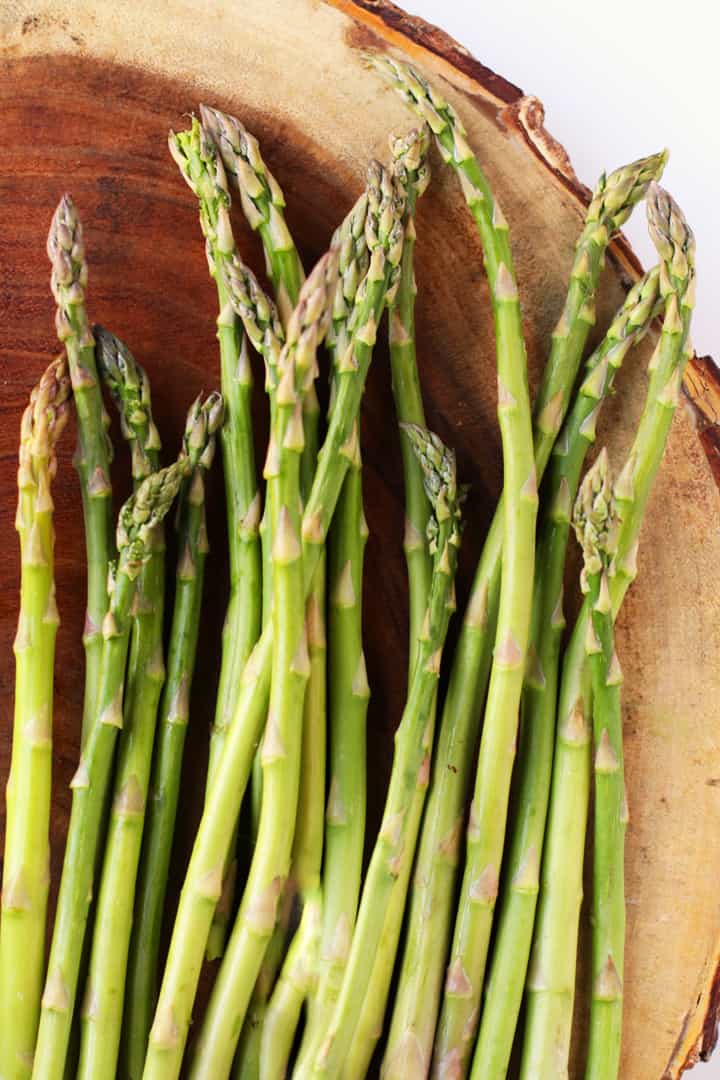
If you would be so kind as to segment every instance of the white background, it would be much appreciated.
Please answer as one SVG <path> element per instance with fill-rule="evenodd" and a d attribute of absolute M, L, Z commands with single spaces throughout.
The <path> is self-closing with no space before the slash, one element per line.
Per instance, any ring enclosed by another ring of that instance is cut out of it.
<path fill-rule="evenodd" d="M 672 153 L 662 181 L 682 206 L 697 238 L 698 299 L 692 336 L 697 352 L 720 358 L 720 122 L 716 85 L 720 56 L 712 0 L 634 0 L 607 0 L 592 4 L 552 0 L 399 0 L 405 9 L 443 27 L 488 66 L 545 103 L 547 128 L 567 148 L 579 178 L 592 187 L 599 173 L 667 145 Z M 652 252 L 641 214 L 635 214 L 626 229 L 639 255 L 649 266 Z M 720 1049 L 711 1064 L 697 1066 L 690 1074 L 693 1080 L 720 1080 Z"/>

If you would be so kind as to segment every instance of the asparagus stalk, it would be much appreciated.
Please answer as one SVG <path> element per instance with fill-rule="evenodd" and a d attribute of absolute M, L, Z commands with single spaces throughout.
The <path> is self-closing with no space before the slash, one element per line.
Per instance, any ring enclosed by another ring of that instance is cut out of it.
<path fill-rule="evenodd" d="M 21 549 L 20 613 L 15 641 L 16 679 L 12 753 L 6 796 L 7 809 L 3 866 L 2 910 L 0 916 L 0 1075 L 12 1080 L 30 1076 L 38 1026 L 45 955 L 45 925 L 49 880 L 49 830 L 51 779 L 54 652 L 59 617 L 55 600 L 53 505 L 51 486 L 57 467 L 55 447 L 68 418 L 71 387 L 66 357 L 62 356 L 51 363 L 32 392 L 22 420 L 18 475 L 18 502 L 16 523 Z"/>
<path fill-rule="evenodd" d="M 434 106 L 438 141 L 447 159 L 456 161 L 464 179 L 467 198 L 480 232 L 492 298 L 496 338 L 498 381 L 498 412 L 504 456 L 503 555 L 505 570 L 500 594 L 494 656 L 467 840 L 466 862 L 435 1052 L 436 1069 L 456 1068 L 459 1076 L 465 1071 L 474 1037 L 502 854 L 519 707 L 529 630 L 534 560 L 535 522 L 538 501 L 526 361 L 520 307 L 506 221 L 450 107 L 436 100 Z"/>
<path fill-rule="evenodd" d="M 414 270 L 414 212 L 417 198 L 425 191 L 430 178 L 427 156 L 430 132 L 424 127 L 401 138 L 390 138 L 394 172 L 407 192 L 403 256 L 397 297 L 390 313 L 390 351 L 393 393 L 399 423 L 405 493 L 406 521 L 404 544 L 409 586 L 409 665 L 408 680 L 412 678 L 414 655 L 428 601 L 432 563 L 425 538 L 431 509 L 424 488 L 422 470 L 403 427 L 406 422 L 425 427 L 425 419 L 416 360 L 414 317 L 416 288 Z M 365 1076 L 382 1029 L 406 905 L 413 860 L 407 857 L 402 863 L 383 928 L 381 940 L 350 1054 L 344 1066 L 346 1078 Z M 427 781 L 422 777 L 418 782 L 409 814 L 410 834 L 417 836 L 427 790 Z"/>
<path fill-rule="evenodd" d="M 175 595 L 167 665 L 167 678 L 161 703 L 140 862 L 128 967 L 121 1069 L 130 1077 L 141 1076 L 157 989 L 157 969 L 165 896 L 179 795 L 183 752 L 189 716 L 189 705 L 195 661 L 203 586 L 204 566 L 208 548 L 205 521 L 205 476 L 212 463 L 216 430 L 222 422 L 222 397 L 211 393 L 203 404 L 196 400 L 191 410 L 184 443 L 192 471 L 180 490 L 176 523 L 178 558 Z"/>
<path fill-rule="evenodd" d="M 626 817 L 620 687 L 622 675 L 615 649 L 609 581 L 613 571 L 612 559 L 617 542 L 618 504 L 613 495 L 607 454 L 603 451 L 585 478 L 575 507 L 574 526 L 583 551 L 582 589 L 589 602 L 592 632 L 587 635 L 586 649 L 592 681 L 595 791 L 592 979 L 592 1000 L 586 1077 L 610 1080 L 618 1077 L 621 1042 L 625 925 L 624 852 Z"/>
<path fill-rule="evenodd" d="M 215 904 L 219 898 L 223 866 L 228 850 L 268 703 L 273 634 L 272 622 L 265 628 L 246 667 L 235 713 L 242 721 L 231 727 L 214 787 L 199 826 L 177 912 L 165 972 L 150 1037 L 144 1072 L 145 1080 L 179 1075 L 203 954 Z M 306 591 L 317 566 L 347 468 L 357 442 L 357 416 L 371 358 L 375 331 L 389 291 L 395 286 L 402 245 L 403 199 L 381 166 L 373 162 L 370 169 L 366 237 L 371 254 L 370 267 L 356 298 L 352 348 L 346 354 L 331 422 L 318 459 L 318 466 L 303 517 L 302 529 L 304 574 Z"/>
<path fill-rule="evenodd" d="M 306 777 L 305 821 L 301 814 L 298 824 L 296 866 L 304 902 L 300 926 L 289 951 L 271 1000 L 263 1033 L 263 1075 L 284 1075 L 303 1001 L 311 992 L 301 1058 L 308 1055 L 311 1034 L 319 1034 L 329 1014 L 329 969 L 344 962 L 331 946 L 337 924 L 348 943 L 359 891 L 364 833 L 365 797 L 365 720 L 369 695 L 362 648 L 362 563 L 367 530 L 363 512 L 360 452 L 351 461 L 338 500 L 329 542 L 330 602 L 330 627 L 333 649 L 329 671 L 331 774 L 331 796 L 325 816 L 325 777 L 313 784 L 311 775 Z M 335 374 L 331 382 L 330 414 L 337 389 L 337 368 L 350 343 L 349 322 L 359 284 L 368 269 L 369 258 L 365 236 L 368 193 L 363 193 L 336 231 L 332 242 L 338 253 L 338 277 L 328 338 Z M 320 885 L 324 823 L 327 841 L 321 892 Z M 312 843 L 303 844 L 304 833 Z M 309 887 L 302 889 L 303 877 Z"/>
<path fill-rule="evenodd" d="M 270 400 L 271 418 L 276 413 L 275 396 L 278 380 L 278 361 L 285 339 L 285 332 L 275 305 L 265 294 L 251 270 L 235 254 L 225 267 L 226 279 L 231 304 L 243 324 L 247 337 L 264 360 L 266 375 L 265 383 Z M 240 1076 L 255 1077 L 259 1068 L 260 1040 L 266 1003 L 281 959 L 286 931 L 280 919 L 264 957 L 244 1026 L 237 1055 Z M 263 626 L 267 624 L 271 611 L 272 581 L 271 538 L 271 510 L 272 486 L 268 486 L 265 509 L 260 526 L 263 566 Z M 224 949 L 227 925 L 234 893 L 234 875 L 225 876 L 221 900 L 215 912 L 208 942 L 208 957 L 220 956 Z M 262 772 L 260 753 L 256 752 L 253 764 L 252 787 L 252 805 L 253 827 L 256 832 L 259 820 L 262 791 Z M 316 426 L 304 413 L 305 446 L 301 454 L 301 475 Z M 284 896 L 282 910 L 288 909 L 288 897 Z"/>
<path fill-rule="evenodd" d="M 247 131 L 240 121 L 216 109 L 201 106 L 201 114 L 206 131 L 218 147 L 234 185 L 240 193 L 242 206 L 249 225 L 260 234 L 267 268 L 284 328 L 297 302 L 304 277 L 301 261 L 285 220 L 285 198 L 279 184 L 262 159 L 257 139 Z M 260 526 L 260 536 L 262 547 L 262 597 L 263 625 L 270 617 L 272 595 L 272 532 L 269 519 L 276 516 L 266 504 Z M 222 903 L 218 906 L 208 945 L 208 957 L 219 956 L 225 944 L 227 914 L 232 902 L 232 889 L 226 888 Z M 307 439 L 300 458 L 300 472 L 305 482 L 311 482 L 315 466 L 310 451 L 311 440 Z M 304 413 L 311 424 L 320 411 L 313 386 L 305 397 Z M 262 782 L 262 771 L 257 760 L 253 772 L 253 806 L 259 807 Z M 270 949 L 265 962 L 271 963 L 277 949 Z M 272 413 L 273 406 L 272 387 L 270 387 Z M 274 968 L 269 979 L 274 978 Z"/>
<path fill-rule="evenodd" d="M 227 731 L 239 692 L 242 672 L 260 631 L 262 589 L 258 530 L 261 504 L 255 465 L 251 408 L 252 376 L 247 345 L 228 293 L 226 268 L 236 251 L 229 212 L 230 198 L 223 164 L 214 144 L 200 124 L 195 119 L 190 130 L 169 136 L 169 149 L 185 180 L 198 199 L 201 226 L 205 239 L 209 267 L 217 288 L 219 313 L 217 318 L 221 371 L 221 389 L 225 406 L 225 419 L 220 436 L 225 482 L 230 565 L 230 593 L 223 631 L 221 669 L 211 740 L 206 795 L 213 784 Z"/>
<path fill-rule="evenodd" d="M 409 659 L 409 679 L 414 665 L 413 651 L 419 636 L 429 595 L 432 564 L 426 541 L 427 526 L 431 516 L 431 509 L 424 487 L 422 470 L 404 424 L 425 427 L 425 417 L 417 365 L 415 335 L 415 298 L 417 292 L 414 269 L 415 226 L 414 217 L 417 198 L 426 190 L 430 177 L 427 155 L 429 144 L 429 129 L 425 125 L 421 130 L 404 137 L 391 139 L 391 150 L 396 172 L 407 193 L 404 242 L 398 291 L 390 313 L 389 332 L 392 385 L 396 414 L 399 423 L 405 495 L 406 527 L 404 542 L 409 591 L 409 637 L 411 645 Z"/>
<path fill-rule="evenodd" d="M 83 639 L 86 661 L 82 732 L 83 743 L 94 720 L 103 648 L 102 623 L 108 607 L 107 582 L 108 565 L 112 555 L 112 509 L 109 465 L 112 455 L 112 447 L 107 432 L 109 421 L 103 405 L 94 356 L 94 341 L 85 310 L 85 292 L 87 277 L 82 228 L 73 200 L 66 193 L 56 209 L 48 236 L 47 249 L 52 268 L 51 285 L 56 304 L 56 332 L 66 351 L 77 415 L 78 445 L 75 462 L 80 481 L 85 533 L 87 568 L 87 607 Z"/>
<path fill-rule="evenodd" d="M 176 463 L 148 477 L 121 509 L 117 532 L 118 561 L 110 581 L 110 605 L 103 623 L 103 651 L 96 718 L 90 729 L 72 784 L 72 808 L 57 907 L 33 1070 L 36 1080 L 62 1078 L 77 990 L 79 968 L 89 911 L 106 793 L 109 789 L 115 742 L 123 721 L 123 686 L 133 602 L 138 574 L 150 557 L 156 528 L 168 511 L 188 467 L 183 456 Z"/>
<path fill-rule="evenodd" d="M 285 201 L 281 188 L 263 161 L 257 140 L 238 119 L 213 108 L 201 104 L 200 109 L 203 126 L 217 147 L 228 175 L 240 194 L 243 211 L 250 226 L 260 234 L 265 252 L 268 276 L 272 283 L 282 322 L 285 327 L 298 300 L 304 277 L 302 265 L 284 216 Z"/>
<path fill-rule="evenodd" d="M 522 1078 L 562 1076 L 567 1069 L 573 1011 L 577 941 L 582 884 L 582 870 L 590 780 L 590 689 L 585 664 L 585 646 L 590 620 L 590 604 L 584 603 L 565 654 L 558 707 L 559 718 L 537 912 L 527 990 L 527 1017 L 521 1069 Z M 694 300 L 694 240 L 678 205 L 656 185 L 651 186 L 647 206 L 651 234 L 661 258 L 660 290 L 665 302 L 663 330 L 651 364 L 651 376 L 645 405 L 627 463 L 617 479 L 616 490 L 623 502 L 610 595 L 615 618 L 636 571 L 636 553 L 641 524 L 655 475 L 660 464 L 679 395 L 689 351 L 688 331 Z"/>
<path fill-rule="evenodd" d="M 201 115 L 206 132 L 219 148 L 229 176 L 240 193 L 243 210 L 250 226 L 260 234 L 264 250 L 268 276 L 271 280 L 284 328 L 297 301 L 304 278 L 302 265 L 284 216 L 285 200 L 281 188 L 263 161 L 257 140 L 236 118 L 206 106 L 200 106 Z M 272 538 L 268 515 L 275 517 L 266 505 L 260 528 L 263 570 L 263 625 L 270 616 L 272 589 Z M 232 889 L 226 887 L 223 903 L 217 908 L 208 947 L 208 958 L 221 955 L 224 945 L 228 911 L 231 906 Z M 301 457 L 301 477 L 311 482 L 315 462 L 310 453 L 310 442 L 307 438 Z M 261 796 L 262 770 L 256 761 L 253 773 L 253 806 L 259 806 Z M 304 409 L 306 417 L 312 422 L 312 417 L 320 412 L 313 386 L 307 393 Z M 272 414 L 273 406 L 272 386 L 270 387 Z"/>
<path fill-rule="evenodd" d="M 78 1077 L 112 1076 L 116 1073 L 125 995 L 125 985 L 137 875 L 141 847 L 158 704 L 164 676 L 162 644 L 162 611 L 164 559 L 156 557 L 164 550 L 164 541 L 158 528 L 151 557 L 139 578 L 144 593 L 136 592 L 136 627 L 130 661 L 130 676 L 135 671 L 128 714 L 129 722 L 122 736 L 105 851 L 83 1015 L 83 1029 Z M 183 445 L 189 473 L 210 465 L 214 448 L 214 434 L 222 422 L 222 399 L 214 393 L 202 405 L 198 398 L 189 410 Z M 182 572 L 188 574 L 192 567 L 184 566 Z"/>
<path fill-rule="evenodd" d="M 434 512 L 427 531 L 433 560 L 433 573 L 426 618 L 418 643 L 415 666 L 402 719 L 396 734 L 396 745 L 390 783 L 381 826 L 366 877 L 345 976 L 329 1029 L 313 1064 L 313 1072 L 330 1078 L 339 1076 L 355 1032 L 382 929 L 403 859 L 412 859 L 417 833 L 410 835 L 409 826 L 419 774 L 428 775 L 432 742 L 432 714 L 439 676 L 441 657 L 453 605 L 453 585 L 460 539 L 460 504 L 462 493 L 457 490 L 454 454 L 435 436 L 423 429 L 407 426 L 426 476 L 426 491 Z"/>
<path fill-rule="evenodd" d="M 322 927 L 317 947 L 316 990 L 309 1006 L 304 1036 L 296 1068 L 300 1074 L 313 1054 L 324 1031 L 339 990 L 355 918 L 360 887 L 365 824 L 366 759 L 366 713 L 370 694 L 362 642 L 362 601 L 363 561 L 367 530 L 363 509 L 361 459 L 358 451 L 350 465 L 341 490 L 329 537 L 329 629 L 332 648 L 329 654 L 330 782 L 326 814 L 322 874 Z M 338 250 L 340 280 L 336 291 L 330 337 L 334 374 L 331 385 L 330 416 L 337 393 L 338 369 L 350 343 L 349 321 L 360 282 L 367 271 L 369 258 L 365 236 L 368 196 L 364 191 L 336 232 L 334 242 Z M 311 935 L 313 927 L 311 912 L 307 934 Z"/>
<path fill-rule="evenodd" d="M 654 268 L 632 287 L 600 345 L 586 362 L 583 380 L 553 452 L 542 501 L 544 507 L 538 535 L 529 668 L 523 692 L 518 781 L 506 874 L 507 885 L 501 892 L 495 942 L 472 1071 L 474 1080 L 504 1077 L 507 1071 L 522 999 L 538 894 L 539 874 L 550 787 L 561 641 L 564 624 L 562 594 L 566 551 L 570 526 L 570 508 L 575 498 L 586 453 L 594 441 L 598 414 L 613 386 L 615 376 L 629 350 L 642 338 L 658 310 L 658 268 Z"/>
<path fill-rule="evenodd" d="M 424 823 L 418 866 L 415 914 L 410 913 L 410 937 L 420 936 L 412 952 L 429 960 L 422 993 L 407 996 L 415 1003 L 414 1016 L 408 1023 L 420 1043 L 420 1057 L 430 1056 L 435 1031 L 439 990 L 448 947 L 463 809 L 467 800 L 471 767 L 490 666 L 499 602 L 503 514 L 501 501 L 491 525 L 476 572 L 450 675 Z M 587 335 L 594 318 L 594 296 L 608 243 L 646 191 L 649 181 L 660 176 L 667 156 L 663 153 L 639 161 L 600 178 L 589 207 L 584 228 L 576 248 L 567 298 L 557 327 L 534 409 L 534 445 L 537 476 L 541 478 L 568 406 Z M 460 121 L 452 109 L 416 70 L 385 56 L 371 56 L 368 62 L 394 85 L 408 105 L 428 122 L 444 159 L 458 172 L 463 191 L 477 221 L 477 163 L 471 159 Z M 421 911 L 433 910 L 433 920 L 421 919 Z M 439 849 L 443 853 L 440 860 L 433 858 Z"/>
<path fill-rule="evenodd" d="M 336 273 L 336 256 L 332 249 L 316 267 L 302 289 L 299 303 L 289 322 L 287 341 L 279 357 L 275 414 L 264 472 L 271 490 L 269 503 L 276 517 L 272 523 L 273 595 L 272 623 L 274 640 L 270 705 L 262 747 L 263 793 L 257 840 L 244 896 L 207 1009 L 192 1066 L 193 1075 L 219 1077 L 229 1074 L 245 1012 L 276 920 L 279 895 L 288 875 L 297 810 L 301 757 L 302 714 L 310 666 L 304 611 L 305 590 L 300 534 L 300 455 L 304 445 L 303 396 L 317 375 L 316 352 L 329 324 Z"/>
<path fill-rule="evenodd" d="M 281 960 L 288 929 L 286 920 L 280 916 L 274 932 L 275 947 L 269 946 L 253 995 L 246 1021 L 256 1025 L 260 1048 L 259 1067 L 262 1077 L 284 1078 L 304 1001 L 316 981 L 321 922 L 322 898 L 320 876 L 322 863 L 325 790 L 326 785 L 327 649 L 325 621 L 326 559 L 323 554 L 318 565 L 306 606 L 306 623 L 310 670 L 306 692 L 302 728 L 301 766 L 297 818 L 291 864 L 291 880 L 286 885 L 282 906 L 290 908 L 296 889 L 299 894 L 302 910 L 299 924 L 266 1007 L 267 997 Z M 314 407 L 309 413 L 303 402 L 305 449 L 310 445 L 317 459 L 319 413 Z M 309 477 L 302 480 L 304 452 L 301 458 L 301 489 L 307 498 Z"/>

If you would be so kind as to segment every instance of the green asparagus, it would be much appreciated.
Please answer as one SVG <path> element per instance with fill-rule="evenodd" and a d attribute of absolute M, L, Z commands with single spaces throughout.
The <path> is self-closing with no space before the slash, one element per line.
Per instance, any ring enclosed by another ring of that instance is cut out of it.
<path fill-rule="evenodd" d="M 423 467 L 427 495 L 434 511 L 427 528 L 433 562 L 432 582 L 404 712 L 396 734 L 393 767 L 380 830 L 366 876 L 346 971 L 331 1023 L 313 1064 L 313 1074 L 333 1078 L 341 1075 L 343 1064 L 351 1045 L 387 912 L 403 859 L 412 857 L 418 831 L 411 835 L 408 825 L 418 825 L 411 813 L 420 774 L 428 776 L 432 746 L 432 717 L 443 648 L 453 607 L 453 587 L 460 541 L 460 506 L 462 491 L 458 490 L 454 456 L 433 433 L 409 424 L 406 428 Z"/>
<path fill-rule="evenodd" d="M 594 793 L 592 999 L 586 1076 L 595 1080 L 617 1080 L 620 1062 L 625 925 L 624 866 L 624 842 L 626 818 L 620 687 L 622 675 L 614 644 L 614 632 L 609 583 L 617 538 L 618 504 L 613 496 L 607 454 L 603 451 L 584 480 L 575 508 L 574 526 L 583 551 L 582 591 L 588 596 L 592 629 L 585 642 L 592 682 L 594 750 Z"/>
<path fill-rule="evenodd" d="M 141 847 L 158 704 L 164 676 L 162 644 L 162 611 L 164 560 L 156 556 L 165 549 L 161 529 L 157 530 L 151 557 L 138 578 L 144 592 L 136 588 L 135 625 L 128 675 L 135 680 L 127 683 L 129 706 L 125 708 L 128 721 L 122 735 L 99 894 L 83 1017 L 83 1031 L 78 1077 L 91 1077 L 115 1074 L 120 1041 L 128 954 L 132 926 L 135 889 Z M 183 444 L 188 473 L 211 463 L 214 446 L 214 435 L 222 420 L 222 399 L 212 394 L 203 405 L 197 399 L 189 411 Z M 191 566 L 180 566 L 183 574 L 191 572 Z"/>
<path fill-rule="evenodd" d="M 205 478 L 214 457 L 215 434 L 223 419 L 222 396 L 211 393 L 202 405 L 198 398 L 191 410 L 184 443 L 192 471 L 180 490 L 176 523 L 178 557 L 175 594 L 167 664 L 167 678 L 161 702 L 137 886 L 128 968 L 121 1069 L 132 1078 L 141 1076 L 152 1015 L 157 995 L 157 972 L 163 911 L 180 787 L 181 768 L 188 721 L 203 588 L 204 566 L 208 548 L 205 520 Z"/>
<path fill-rule="evenodd" d="M 68 418 L 71 386 L 66 357 L 62 356 L 51 363 L 32 392 L 21 422 L 16 526 L 21 546 L 20 611 L 14 649 L 16 660 L 15 707 L 11 764 L 6 794 L 7 810 L 3 867 L 2 911 L 0 915 L 0 1075 L 10 1080 L 30 1077 L 39 1018 L 45 957 L 45 926 L 49 881 L 49 840 L 53 711 L 54 651 L 59 619 L 55 597 L 53 505 L 51 487 L 57 468 L 55 447 Z"/>
<path fill-rule="evenodd" d="M 551 777 L 560 648 L 564 624 L 562 593 L 565 561 L 570 525 L 570 510 L 577 491 L 584 458 L 594 440 L 599 409 L 612 390 L 616 373 L 630 349 L 642 338 L 662 304 L 657 300 L 659 271 L 655 267 L 631 289 L 600 345 L 585 363 L 584 377 L 553 452 L 542 496 L 543 510 L 538 536 L 529 668 L 523 693 L 517 793 L 510 837 L 506 883 L 501 891 L 496 936 L 472 1072 L 473 1080 L 504 1077 L 507 1071 L 521 1004 L 532 937 Z"/>
<path fill-rule="evenodd" d="M 230 563 L 230 594 L 224 622 L 220 680 L 217 695 L 208 769 L 208 789 L 212 786 L 239 690 L 242 672 L 260 631 L 262 588 L 258 529 L 261 507 L 255 464 L 251 407 L 252 373 L 246 341 L 228 294 L 226 268 L 236 251 L 229 210 L 230 198 L 222 159 L 204 127 L 194 119 L 190 130 L 169 136 L 169 149 L 185 180 L 198 199 L 201 226 L 205 240 L 209 267 L 216 284 L 218 299 L 217 334 L 220 348 L 221 390 L 225 406 L 225 418 L 220 437 L 225 481 L 227 522 Z M 222 930 L 217 945 L 219 949 L 225 934 Z"/>
<path fill-rule="evenodd" d="M 200 109 L 203 126 L 217 147 L 228 174 L 240 194 L 243 211 L 251 228 L 259 231 L 265 251 L 268 275 L 272 283 L 282 322 L 285 327 L 298 300 L 304 277 L 302 265 L 284 216 L 285 199 L 276 180 L 267 168 L 262 158 L 257 140 L 238 119 L 202 104 Z"/>
<path fill-rule="evenodd" d="M 414 268 L 415 225 L 414 214 L 417 199 L 426 189 L 430 179 L 428 162 L 429 134 L 426 126 L 403 137 L 390 139 L 394 173 L 407 192 L 403 255 L 397 297 L 390 310 L 389 330 L 392 385 L 396 415 L 399 422 L 405 493 L 406 520 L 404 546 L 409 588 L 409 626 L 408 679 L 412 678 L 414 656 L 428 600 L 432 565 L 426 535 L 431 508 L 424 489 L 422 470 L 402 425 L 406 422 L 425 427 L 425 419 L 416 360 L 415 339 L 415 304 L 416 288 Z M 382 1030 L 408 895 L 413 859 L 409 854 L 402 862 L 383 928 L 381 940 L 350 1053 L 344 1067 L 345 1080 L 365 1076 Z M 419 777 L 409 815 L 409 835 L 417 834 L 427 791 L 425 777 Z"/>
<path fill-rule="evenodd" d="M 103 643 L 101 626 L 108 607 L 107 580 L 109 562 L 113 555 L 111 487 L 109 467 L 112 456 L 112 447 L 107 433 L 109 419 L 104 409 L 94 355 L 94 341 L 85 309 L 85 291 L 88 275 L 84 249 L 83 232 L 76 208 L 70 196 L 65 194 L 56 209 L 48 236 L 47 249 L 52 268 L 51 285 L 56 304 L 56 331 L 67 355 L 78 422 L 78 446 L 75 462 L 80 481 L 85 531 L 87 566 L 87 604 L 83 643 L 85 648 L 86 664 L 82 735 L 84 741 L 95 716 Z"/>
<path fill-rule="evenodd" d="M 585 643 L 591 616 L 587 601 L 583 606 L 565 654 L 558 706 L 558 727 L 538 905 L 527 988 L 527 1016 L 521 1070 L 522 1080 L 565 1075 L 568 1063 L 574 995 L 576 956 L 582 882 L 582 871 L 590 781 L 590 737 L 591 693 L 585 663 Z M 615 569 L 610 588 L 614 618 L 636 571 L 636 554 L 640 529 L 652 484 L 660 464 L 679 395 L 688 354 L 688 332 L 694 300 L 694 239 L 677 204 L 654 183 L 648 193 L 647 207 L 651 235 L 660 256 L 660 290 L 666 304 L 662 333 L 651 363 L 651 375 L 644 409 L 630 454 L 615 486 L 623 495 L 622 521 L 619 528 Z"/>
<path fill-rule="evenodd" d="M 173 465 L 149 476 L 124 505 L 119 516 L 117 532 L 118 559 L 110 580 L 110 605 L 103 621 L 103 652 L 95 721 L 91 725 L 72 784 L 72 807 L 39 1028 L 33 1071 L 34 1080 L 60 1080 L 63 1074 L 76 995 L 81 954 L 87 924 L 106 793 L 109 789 L 115 741 L 123 722 L 123 687 L 132 609 L 138 575 L 150 557 L 157 527 L 171 506 L 188 466 L 183 456 Z"/>

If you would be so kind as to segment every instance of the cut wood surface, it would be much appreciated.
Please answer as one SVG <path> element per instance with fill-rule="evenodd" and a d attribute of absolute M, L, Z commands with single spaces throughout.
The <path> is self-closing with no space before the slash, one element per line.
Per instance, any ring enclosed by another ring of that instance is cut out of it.
<path fill-rule="evenodd" d="M 391 49 L 421 65 L 458 109 L 510 223 L 533 385 L 537 382 L 561 304 L 586 196 L 562 148 L 544 131 L 542 105 L 478 63 L 447 36 L 387 4 L 362 0 L 248 0 L 238 3 L 180 0 L 156 4 L 134 0 L 1 0 L 0 5 L 0 105 L 5 143 L 0 165 L 0 315 L 0 784 L 4 788 L 9 762 L 19 561 L 14 529 L 16 451 L 22 407 L 56 346 L 44 240 L 53 209 L 64 190 L 72 192 L 86 229 L 89 315 L 125 339 L 150 373 L 157 419 L 169 460 L 178 446 L 187 404 L 198 391 L 219 385 L 214 308 L 194 199 L 168 156 L 165 139 L 203 99 L 237 114 L 260 139 L 264 156 L 286 191 L 288 218 L 307 266 L 325 248 L 333 228 L 360 192 L 367 158 L 386 155 L 387 134 L 414 126 L 399 100 L 361 62 L 364 49 Z M 720 500 L 712 475 L 720 477 L 718 372 L 707 358 L 692 365 L 685 387 L 699 406 L 679 410 L 642 533 L 639 574 L 619 619 L 618 642 L 626 677 L 624 700 L 630 826 L 627 845 L 628 944 L 625 995 L 624 1080 L 673 1078 L 715 1043 L 720 932 L 720 605 L 716 583 L 720 557 Z M 435 161 L 435 178 L 417 213 L 418 351 L 429 424 L 458 450 L 460 476 L 472 484 L 458 593 L 461 603 L 499 491 L 500 463 L 491 308 L 477 235 L 453 177 Z M 367 662 L 372 691 L 371 775 L 377 779 L 370 824 L 377 823 L 404 691 L 407 604 L 402 545 L 402 481 L 386 358 L 381 349 L 372 368 L 362 417 L 370 539 L 367 552 Z M 57 484 L 57 591 L 62 620 L 57 649 L 52 877 L 57 887 L 70 803 L 68 784 L 78 756 L 83 676 L 84 549 L 79 494 L 71 464 L 73 431 L 63 438 Z M 206 613 L 193 699 L 180 832 L 172 871 L 176 891 L 202 804 L 202 775 L 214 697 L 227 575 L 219 466 L 210 483 L 210 537 Z M 624 369 L 599 433 L 617 463 L 630 440 L 643 398 L 651 339 Z M 600 288 L 596 337 L 603 331 L 638 265 L 627 245 L 615 243 Z M 241 250 L 259 271 L 262 264 L 256 238 L 237 221 Z M 128 490 L 129 465 L 117 437 L 117 502 Z M 258 450 L 268 428 L 258 365 L 257 414 Z M 576 595 L 575 561 L 567 586 Z"/>

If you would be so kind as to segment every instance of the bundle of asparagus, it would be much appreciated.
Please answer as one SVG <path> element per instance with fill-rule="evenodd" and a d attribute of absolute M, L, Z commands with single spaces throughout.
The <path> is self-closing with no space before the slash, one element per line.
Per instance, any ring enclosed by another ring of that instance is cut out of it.
<path fill-rule="evenodd" d="M 242 122 L 204 105 L 188 131 L 170 135 L 170 151 L 198 203 L 209 269 L 217 287 L 221 390 L 191 404 L 177 461 L 162 469 L 148 376 L 123 343 L 102 327 L 91 331 L 85 307 L 87 268 L 78 213 L 67 195 L 57 208 L 48 243 L 62 354 L 42 376 L 22 420 L 17 521 L 22 557 L 15 713 L 0 922 L 0 1075 L 5 1078 L 113 1077 L 160 1080 L 186 1074 L 196 1078 L 364 1077 L 385 1032 L 382 1077 L 502 1078 L 518 1044 L 523 1078 L 568 1076 L 588 807 L 594 791 L 592 996 L 586 1076 L 610 1080 L 619 1074 L 623 988 L 625 799 L 620 688 L 622 678 L 612 625 L 634 573 L 642 519 L 680 393 L 694 294 L 694 240 L 678 206 L 658 185 L 667 155 L 652 155 L 601 177 L 588 208 L 539 391 L 531 410 L 521 312 L 508 224 L 455 111 L 418 72 L 387 57 L 368 59 L 421 119 L 420 128 L 391 140 L 391 164 L 370 163 L 362 192 L 307 279 L 284 216 L 284 195 Z M 452 450 L 427 429 L 415 348 L 415 208 L 428 183 L 431 142 L 456 173 L 482 242 L 496 335 L 497 411 L 503 451 L 503 494 L 484 544 L 453 657 L 443 656 L 453 611 L 464 498 Z M 385 308 L 406 498 L 405 547 L 410 605 L 407 691 L 379 833 L 366 839 L 366 716 L 370 693 L 363 646 L 363 552 L 368 533 L 363 505 L 360 411 L 365 383 Z M 86 679 L 80 755 L 48 964 L 45 959 L 55 605 L 51 481 L 71 398 L 75 406 L 87 557 Z M 225 480 L 230 578 L 205 803 L 176 911 L 166 898 L 202 602 L 206 552 L 205 483 L 219 432 Z M 602 407 L 629 352 L 659 315 L 664 317 L 635 441 L 615 480 L 604 449 L 581 479 Z M 576 381 L 591 327 L 603 261 L 613 236 L 643 198 L 660 263 L 634 285 Z M 115 402 L 131 453 L 133 493 L 119 513 L 115 546 L 111 540 L 111 447 L 100 382 Z M 254 459 L 251 349 L 264 363 L 270 433 L 260 486 Z M 240 257 L 231 222 L 231 187 L 264 249 L 271 296 Z M 582 608 L 565 646 L 563 584 L 571 523 L 583 549 Z M 166 575 L 163 520 L 175 499 L 178 558 L 168 639 L 163 634 Z M 216 963 L 210 1000 L 187 1049 L 204 958 Z M 244 799 L 254 824 L 247 877 L 235 896 Z M 323 437 L 318 393 L 324 342 L 330 358 L 327 425 Z"/>

